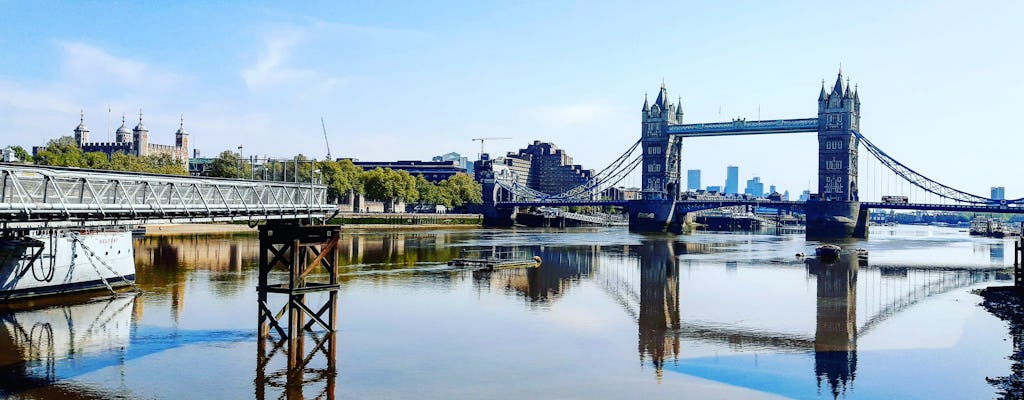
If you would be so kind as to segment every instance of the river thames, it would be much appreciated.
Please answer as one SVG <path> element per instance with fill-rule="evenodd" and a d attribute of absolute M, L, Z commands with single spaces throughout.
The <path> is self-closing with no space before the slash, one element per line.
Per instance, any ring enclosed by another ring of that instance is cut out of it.
<path fill-rule="evenodd" d="M 0 396 L 34 399 L 67 398 L 386 398 L 390 399 L 513 398 L 621 399 L 626 398 L 993 398 L 996 390 L 985 379 L 1010 374 L 1013 345 L 1006 324 L 983 310 L 973 290 L 995 285 L 1013 285 L 1004 269 L 1013 263 L 1013 242 L 973 237 L 952 227 L 873 227 L 870 240 L 841 242 L 845 251 L 837 264 L 823 264 L 796 254 L 813 254 L 817 244 L 801 235 L 701 233 L 680 236 L 632 234 L 617 228 L 553 230 L 522 229 L 506 230 L 345 231 L 341 240 L 342 280 L 338 303 L 339 332 L 310 335 L 289 370 L 288 354 L 274 344 L 256 345 L 258 244 L 256 236 L 196 236 L 136 238 L 137 282 L 145 294 L 110 297 L 0 315 Z M 544 260 L 540 268 L 476 271 L 446 266 L 446 260 L 483 251 Z M 866 257 L 851 250 L 865 248 Z"/>

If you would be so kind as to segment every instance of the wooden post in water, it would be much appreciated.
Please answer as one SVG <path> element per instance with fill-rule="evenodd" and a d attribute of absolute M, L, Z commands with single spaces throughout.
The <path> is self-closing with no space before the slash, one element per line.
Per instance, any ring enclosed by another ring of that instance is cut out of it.
<path fill-rule="evenodd" d="M 1014 242 L 1014 286 L 1018 292 L 1024 292 L 1024 265 L 1021 264 L 1024 262 L 1024 236 L 1022 236 Z"/>
<path fill-rule="evenodd" d="M 340 232 L 340 226 L 301 226 L 296 224 L 273 223 L 259 226 L 260 249 L 258 287 L 258 331 L 261 339 L 269 338 L 272 327 L 283 339 L 293 341 L 305 331 L 311 331 L 314 324 L 330 331 L 336 331 L 336 293 L 339 288 L 338 275 L 338 243 Z M 306 304 L 306 294 L 327 291 L 328 299 L 316 312 Z M 275 314 L 270 310 L 269 293 L 287 294 L 287 303 Z M 273 269 L 282 269 L 288 272 L 287 282 L 270 283 L 269 276 Z M 317 280 L 312 280 L 310 274 L 318 270 L 327 274 L 326 281 L 322 276 Z M 283 324 L 286 312 L 288 325 Z"/>
<path fill-rule="evenodd" d="M 326 379 L 323 395 L 333 399 L 335 382 L 336 353 L 337 295 L 340 285 L 338 277 L 340 226 L 300 226 L 297 222 L 289 223 L 277 222 L 259 226 L 260 248 L 258 286 L 258 343 L 256 387 L 256 398 L 263 399 L 266 395 L 266 387 L 283 388 L 285 393 L 280 397 L 303 398 L 303 384 Z M 270 359 L 286 344 L 287 360 L 286 382 L 274 382 L 283 375 L 266 372 Z M 317 353 L 325 355 L 328 368 L 326 372 L 309 372 L 307 366 Z M 277 313 L 271 311 L 269 293 L 283 294 L 288 299 Z M 327 297 L 325 303 L 317 308 L 307 304 L 307 294 L 325 293 Z M 270 273 L 276 269 L 287 271 L 287 279 L 282 282 L 270 282 Z M 271 332 L 275 332 L 279 335 L 268 355 L 267 340 L 272 336 Z M 307 352 L 305 344 L 307 332 L 313 337 L 315 346 Z M 326 330 L 326 335 L 321 338 L 314 330 L 315 324 Z M 318 379 L 309 380 L 306 373 L 312 374 Z M 313 277 L 313 272 L 321 272 Z"/>

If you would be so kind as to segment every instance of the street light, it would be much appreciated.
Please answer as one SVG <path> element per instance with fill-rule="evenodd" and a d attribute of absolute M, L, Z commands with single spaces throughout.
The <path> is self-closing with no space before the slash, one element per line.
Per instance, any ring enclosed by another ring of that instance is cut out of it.
<path fill-rule="evenodd" d="M 239 168 L 239 172 L 242 168 L 243 158 L 242 152 L 243 148 L 242 144 L 237 147 L 239 153 L 238 162 L 237 168 Z"/>

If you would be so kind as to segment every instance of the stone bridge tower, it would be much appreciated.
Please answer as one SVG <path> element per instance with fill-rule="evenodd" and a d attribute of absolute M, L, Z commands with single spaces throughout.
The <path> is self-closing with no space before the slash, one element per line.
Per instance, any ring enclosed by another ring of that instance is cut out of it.
<path fill-rule="evenodd" d="M 833 238 L 866 237 L 866 213 L 861 213 L 858 192 L 858 157 L 859 139 L 853 132 L 859 131 L 860 113 L 859 91 L 850 87 L 848 80 L 844 83 L 841 69 L 830 92 L 826 91 L 823 81 L 818 100 L 818 140 L 819 144 L 818 173 L 818 196 L 807 203 L 807 236 L 813 238 Z"/>
<path fill-rule="evenodd" d="M 663 82 L 658 95 L 653 105 L 649 104 L 646 97 L 642 111 L 642 135 L 641 139 L 642 163 L 642 184 L 643 200 L 678 200 L 680 183 L 680 160 L 681 140 L 677 137 L 670 137 L 668 133 L 668 125 L 682 124 L 683 116 L 681 100 L 676 104 L 671 104 L 668 99 L 667 90 Z"/>
<path fill-rule="evenodd" d="M 629 209 L 630 230 L 644 232 L 674 230 L 680 227 L 673 221 L 675 204 L 679 197 L 681 175 L 680 166 L 681 138 L 668 135 L 669 125 L 682 124 L 683 116 L 681 98 L 677 104 L 671 104 L 668 99 L 667 90 L 663 82 L 653 106 L 646 97 L 642 110 L 642 128 L 641 132 L 642 170 L 642 199 L 630 201 Z"/>

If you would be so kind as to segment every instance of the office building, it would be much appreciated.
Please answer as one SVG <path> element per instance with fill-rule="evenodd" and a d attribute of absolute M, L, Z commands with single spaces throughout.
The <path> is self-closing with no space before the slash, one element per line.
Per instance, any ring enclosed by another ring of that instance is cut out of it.
<path fill-rule="evenodd" d="M 362 161 L 352 160 L 354 165 L 365 170 L 372 170 L 379 167 L 380 168 L 406 171 L 413 176 L 422 175 L 428 181 L 436 184 L 453 176 L 459 173 L 466 173 L 466 169 L 457 165 L 456 161 L 388 161 L 384 162 Z"/>
<path fill-rule="evenodd" d="M 1005 187 L 992 187 L 991 190 L 991 199 L 996 200 L 1005 200 Z"/>
<path fill-rule="evenodd" d="M 727 166 L 727 177 L 725 185 L 725 194 L 738 194 L 738 166 Z"/>
<path fill-rule="evenodd" d="M 701 189 L 701 170 L 698 169 L 694 170 L 687 170 L 687 190 L 695 191 Z"/>
<path fill-rule="evenodd" d="M 756 197 L 764 197 L 764 184 L 760 180 L 760 178 L 755 176 L 751 179 L 747 181 L 744 193 Z"/>

